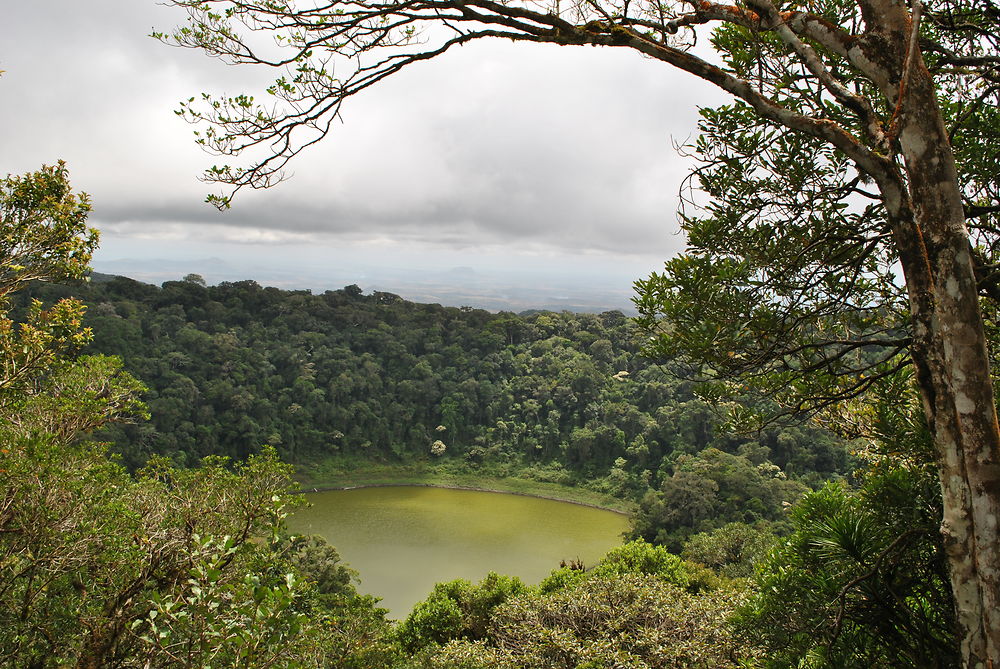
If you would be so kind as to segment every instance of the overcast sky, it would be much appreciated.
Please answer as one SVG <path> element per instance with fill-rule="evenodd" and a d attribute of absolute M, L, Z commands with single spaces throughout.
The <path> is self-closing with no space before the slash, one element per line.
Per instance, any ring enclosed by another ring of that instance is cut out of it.
<path fill-rule="evenodd" d="M 102 230 L 102 249 L 95 264 L 116 259 L 220 258 L 291 267 L 304 263 L 379 262 L 410 266 L 524 267 L 639 278 L 683 246 L 676 225 L 677 192 L 690 163 L 672 147 L 691 138 L 696 124 L 696 106 L 718 103 L 719 96 L 695 79 L 630 52 L 585 48 L 537 47 L 496 42 L 467 46 L 434 61 L 417 65 L 346 103 L 342 124 L 319 146 L 292 165 L 293 179 L 270 191 L 241 193 L 230 212 L 219 213 L 202 202 L 210 188 L 196 178 L 213 160 L 193 145 L 192 128 L 174 114 L 178 101 L 201 92 L 252 93 L 266 87 L 274 73 L 224 66 L 196 52 L 167 47 L 146 36 L 154 29 L 167 30 L 184 19 L 182 13 L 149 0 L 49 0 L 5 3 L 0 40 L 0 174 L 22 173 L 59 159 L 67 160 L 75 187 L 90 193 L 95 203 L 91 221 Z"/>

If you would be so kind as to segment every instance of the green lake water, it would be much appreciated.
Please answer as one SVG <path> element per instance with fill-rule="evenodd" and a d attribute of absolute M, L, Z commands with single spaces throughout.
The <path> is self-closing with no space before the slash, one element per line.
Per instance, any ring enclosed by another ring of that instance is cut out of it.
<path fill-rule="evenodd" d="M 490 571 L 517 576 L 534 585 L 565 560 L 580 559 L 590 567 L 609 549 L 621 543 L 621 535 L 629 526 L 625 515 L 565 502 L 510 494 L 411 486 L 390 486 L 311 493 L 305 496 L 312 506 L 296 512 L 288 523 L 294 532 L 320 535 L 337 548 L 344 560 L 361 574 L 360 591 L 380 597 L 393 618 L 404 618 L 415 603 L 425 598 L 437 582 L 461 578 L 477 582 Z"/>

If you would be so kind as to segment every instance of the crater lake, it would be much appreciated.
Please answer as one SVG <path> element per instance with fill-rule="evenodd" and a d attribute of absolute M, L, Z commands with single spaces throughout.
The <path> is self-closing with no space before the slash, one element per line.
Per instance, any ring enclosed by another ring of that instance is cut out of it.
<path fill-rule="evenodd" d="M 318 492 L 305 495 L 311 506 L 295 512 L 287 524 L 295 533 L 320 535 L 337 548 L 343 560 L 360 573 L 360 591 L 380 597 L 393 618 L 401 619 L 432 590 L 434 583 L 462 578 L 478 583 L 490 571 L 516 576 L 533 586 L 559 566 L 561 561 L 581 560 L 587 567 L 596 563 L 609 549 L 621 543 L 621 535 L 629 528 L 626 515 L 573 503 L 513 494 L 416 486 L 387 486 Z"/>

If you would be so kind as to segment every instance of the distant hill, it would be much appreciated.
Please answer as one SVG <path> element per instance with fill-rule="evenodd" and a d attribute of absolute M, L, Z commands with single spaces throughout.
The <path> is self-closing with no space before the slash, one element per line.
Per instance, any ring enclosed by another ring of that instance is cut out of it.
<path fill-rule="evenodd" d="M 128 278 L 120 275 L 103 273 L 94 271 L 91 271 L 88 275 L 89 282 L 97 284 L 106 283 L 119 278 Z"/>
<path fill-rule="evenodd" d="M 200 274 L 210 284 L 241 281 L 250 278 L 261 284 L 288 290 L 308 289 L 318 292 L 356 283 L 365 291 L 392 292 L 412 301 L 459 307 L 466 306 L 490 310 L 519 312 L 529 310 L 570 311 L 576 313 L 599 313 L 610 310 L 619 310 L 628 315 L 635 315 L 630 283 L 553 273 L 520 271 L 513 269 L 505 271 L 481 269 L 464 266 L 450 267 L 432 271 L 392 267 L 299 267 L 292 270 L 238 265 L 214 257 L 182 261 L 161 259 L 143 260 L 118 259 L 94 262 L 99 275 L 122 276 L 157 285 L 165 281 L 177 280 L 191 273 Z"/>

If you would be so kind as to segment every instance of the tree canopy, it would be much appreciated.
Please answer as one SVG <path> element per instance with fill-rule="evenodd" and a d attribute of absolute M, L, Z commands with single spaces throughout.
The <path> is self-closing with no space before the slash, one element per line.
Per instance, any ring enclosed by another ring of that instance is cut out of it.
<path fill-rule="evenodd" d="M 5 664 L 28 667 L 318 666 L 381 654 L 379 649 L 358 649 L 354 644 L 373 630 L 386 627 L 383 614 L 370 598 L 358 597 L 335 551 L 319 540 L 290 539 L 282 532 L 282 519 L 300 499 L 291 493 L 291 470 L 268 449 L 235 465 L 222 456 L 204 459 L 197 468 L 182 469 L 164 457 L 153 458 L 135 475 L 109 456 L 107 445 L 93 440 L 94 432 L 111 423 L 132 421 L 147 416 L 139 395 L 144 389 L 117 357 L 79 354 L 94 334 L 83 325 L 85 306 L 77 299 L 64 297 L 48 308 L 34 299 L 16 323 L 8 311 L 28 281 L 57 281 L 84 276 L 97 233 L 86 227 L 87 197 L 72 192 L 64 164 L 25 175 L 0 179 L 0 372 L 0 645 Z M 349 642 L 328 624 L 333 615 L 351 632 Z"/>
<path fill-rule="evenodd" d="M 264 288 L 251 281 L 204 286 L 188 281 L 169 281 L 158 287 L 97 274 L 90 282 L 64 286 L 34 285 L 14 298 L 15 315 L 26 315 L 32 299 L 78 298 L 88 307 L 84 322 L 95 334 L 87 352 L 121 355 L 126 369 L 146 383 L 150 422 L 107 426 L 101 433 L 130 469 L 140 469 L 151 455 L 163 455 L 188 466 L 211 454 L 241 459 L 268 443 L 314 485 L 366 466 L 430 467 L 471 476 L 512 477 L 587 488 L 626 501 L 644 500 L 638 518 L 642 536 L 677 548 L 686 535 L 711 530 L 731 520 L 782 524 L 785 506 L 807 489 L 849 473 L 847 445 L 828 431 L 800 422 L 774 426 L 749 435 L 726 431 L 724 419 L 739 407 L 764 406 L 769 400 L 750 392 L 730 409 L 714 407 L 695 396 L 695 385 L 641 355 L 629 321 L 619 313 L 585 314 L 542 312 L 521 315 L 417 304 L 378 292 L 368 295 L 349 289 L 315 293 Z"/>
<path fill-rule="evenodd" d="M 343 101 L 408 66 L 480 38 L 630 49 L 708 81 L 734 96 L 734 105 L 706 114 L 699 151 L 706 164 L 698 182 L 711 198 L 706 211 L 686 220 L 693 251 L 642 286 L 641 308 L 695 358 L 791 389 L 784 398 L 807 408 L 864 391 L 874 378 L 892 373 L 907 356 L 914 366 L 938 456 L 946 538 L 967 666 L 1000 662 L 1000 438 L 979 298 L 996 293 L 993 269 L 998 198 L 996 116 L 1000 13 L 992 3 L 975 0 L 836 0 L 808 4 L 751 0 L 732 5 L 708 2 L 426 0 L 422 2 L 173 0 L 188 11 L 189 23 L 164 39 L 236 63 L 263 64 L 283 69 L 263 105 L 246 95 L 186 103 L 182 113 L 205 125 L 198 141 L 226 157 L 259 148 L 265 153 L 242 166 L 216 165 L 206 176 L 232 189 L 213 200 L 224 207 L 235 189 L 270 186 L 280 180 L 287 160 L 327 135 Z M 705 30 L 715 56 L 690 48 Z M 271 34 L 280 48 L 259 47 L 254 32 Z"/>
<path fill-rule="evenodd" d="M 189 666 L 410 668 L 425 667 L 734 666 L 956 666 L 958 647 L 942 537 L 933 529 L 942 504 L 931 464 L 933 448 L 907 372 L 886 376 L 873 386 L 877 393 L 849 407 L 864 464 L 857 490 L 840 481 L 807 494 L 791 513 L 791 537 L 777 542 L 772 533 L 787 504 L 804 489 L 768 457 L 792 471 L 803 459 L 836 452 L 812 443 L 821 432 L 777 432 L 756 441 L 718 432 L 685 383 L 652 373 L 603 335 L 623 322 L 620 314 L 584 315 L 537 313 L 525 318 L 415 305 L 381 292 L 368 297 L 355 287 L 318 296 L 264 289 L 251 282 L 213 287 L 188 277 L 159 289 L 123 279 L 98 282 L 112 291 L 83 290 L 113 335 L 110 341 L 134 359 L 137 351 L 118 330 L 125 314 L 162 343 L 176 330 L 182 349 L 156 352 L 137 363 L 151 370 L 206 366 L 215 376 L 252 376 L 234 355 L 241 327 L 260 334 L 269 319 L 283 323 L 274 341 L 300 338 L 316 352 L 324 343 L 319 331 L 354 330 L 363 343 L 374 329 L 383 348 L 403 355 L 410 340 L 388 337 L 390 322 L 425 348 L 402 366 L 429 389 L 444 356 L 461 357 L 463 337 L 504 354 L 487 361 L 504 403 L 496 427 L 483 435 L 497 444 L 464 452 L 469 462 L 481 464 L 498 455 L 540 457 L 526 422 L 542 413 L 539 392 L 567 383 L 555 396 L 590 398 L 561 455 L 583 467 L 621 451 L 604 482 L 621 495 L 655 481 L 648 469 L 636 477 L 633 467 L 654 466 L 659 482 L 644 498 L 636 529 L 676 548 L 695 530 L 679 558 L 663 546 L 636 540 L 612 550 L 591 570 L 574 561 L 534 586 L 492 572 L 476 586 L 462 579 L 440 584 L 400 625 L 389 624 L 373 598 L 354 591 L 355 574 L 320 537 L 286 537 L 280 520 L 299 500 L 289 493 L 291 471 L 268 447 L 235 463 L 218 454 L 202 458 L 198 467 L 183 467 L 158 454 L 133 474 L 93 440 L 94 430 L 145 415 L 138 384 L 118 358 L 79 354 L 93 335 L 84 325 L 85 303 L 64 295 L 51 309 L 67 316 L 59 327 L 47 327 L 42 301 L 10 293 L 1 310 L 4 378 L 17 378 L 0 389 L 0 643 L 6 659 L 20 666 L 185 667 Z M 27 274 L 39 278 L 77 275 L 86 262 L 83 255 L 61 270 L 43 242 Z M 50 183 L 63 201 L 74 202 L 64 170 L 47 169 L 0 185 Z M 300 352 L 282 348 L 275 361 L 292 361 L 296 376 L 279 393 L 325 374 L 322 364 L 301 363 Z M 412 455 L 427 458 L 427 439 L 461 432 L 454 412 L 441 410 L 441 421 Z M 53 222 L 41 211 L 22 237 L 46 234 Z M 203 380 L 174 375 L 194 405 Z M 62 234 L 70 241 L 89 234 L 80 218 Z M 58 297 L 77 288 L 46 285 L 40 294 Z M 443 348 L 432 340 L 451 328 L 455 340 Z M 342 372 L 322 387 L 334 389 L 350 380 Z M 222 335 L 219 350 L 207 344 L 207 331 Z M 609 373 L 625 360 L 636 374 Z M 551 462 L 535 470 L 567 473 Z M 628 441 L 621 436 L 633 428 L 643 433 Z M 16 321 L 5 309 L 22 305 Z M 250 386 L 238 392 L 255 403 Z"/>

